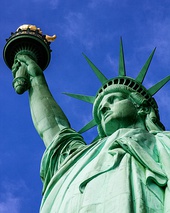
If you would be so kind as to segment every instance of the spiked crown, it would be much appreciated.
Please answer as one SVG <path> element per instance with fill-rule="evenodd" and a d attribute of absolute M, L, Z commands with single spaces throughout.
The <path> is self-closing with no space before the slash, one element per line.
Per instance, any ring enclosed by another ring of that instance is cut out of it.
<path fill-rule="evenodd" d="M 155 51 L 155 48 L 152 52 L 144 65 L 136 78 L 136 79 L 126 76 L 125 63 L 124 58 L 124 54 L 122 40 L 121 38 L 120 47 L 119 72 L 119 76 L 111 79 L 107 79 L 103 74 L 90 60 L 87 56 L 83 54 L 88 63 L 102 84 L 102 86 L 98 91 L 96 95 L 97 96 L 89 96 L 77 94 L 65 93 L 67 95 L 86 102 L 93 104 L 93 119 L 78 132 L 82 133 L 90 129 L 96 125 L 100 125 L 100 121 L 97 115 L 97 110 L 100 103 L 102 99 L 105 95 L 119 90 L 124 91 L 134 92 L 147 101 L 147 102 L 154 110 L 159 119 L 158 107 L 157 104 L 155 100 L 152 96 L 158 92 L 170 79 L 170 75 L 166 77 L 156 84 L 149 89 L 146 89 L 142 84 L 143 82 L 151 62 Z"/>

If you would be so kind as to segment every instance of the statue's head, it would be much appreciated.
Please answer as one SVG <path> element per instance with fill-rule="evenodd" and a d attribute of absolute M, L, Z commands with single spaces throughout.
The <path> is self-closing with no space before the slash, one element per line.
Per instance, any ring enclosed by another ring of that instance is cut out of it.
<path fill-rule="evenodd" d="M 87 61 L 98 78 L 102 84 L 102 87 L 98 91 L 96 96 L 88 96 L 65 93 L 70 96 L 93 104 L 93 120 L 83 127 L 79 132 L 82 133 L 86 131 L 96 125 L 98 126 L 98 131 L 100 138 L 111 134 L 118 129 L 133 126 L 143 126 L 147 131 L 154 130 L 164 130 L 164 127 L 160 120 L 158 109 L 158 106 L 153 96 L 156 93 L 170 80 L 170 76 L 168 76 L 153 86 L 149 89 L 146 89 L 142 84 L 150 64 L 155 51 L 155 48 L 146 62 L 136 78 L 134 79 L 130 77 L 126 76 L 124 57 L 122 41 L 121 39 L 120 51 L 119 72 L 118 77 L 111 79 L 107 79 L 95 65 L 85 56 Z"/>
<path fill-rule="evenodd" d="M 155 100 L 145 87 L 141 83 L 137 82 L 133 79 L 126 76 L 122 77 L 118 77 L 107 81 L 99 90 L 95 98 L 93 106 L 93 115 L 98 128 L 99 135 L 102 137 L 110 135 L 115 131 L 120 128 L 133 127 L 142 127 L 149 131 L 152 130 L 164 130 L 164 127 L 160 120 L 157 104 Z"/>

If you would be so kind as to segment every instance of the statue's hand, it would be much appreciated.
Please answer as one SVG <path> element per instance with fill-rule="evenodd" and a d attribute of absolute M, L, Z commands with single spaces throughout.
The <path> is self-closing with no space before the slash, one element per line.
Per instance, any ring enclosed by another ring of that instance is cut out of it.
<path fill-rule="evenodd" d="M 35 61 L 30 58 L 29 56 L 25 55 L 18 55 L 14 62 L 14 64 L 12 68 L 13 74 L 15 78 L 16 74 L 20 67 L 25 67 L 27 73 L 30 77 L 31 78 L 41 75 L 42 75 L 43 71 L 42 70 Z"/>
<path fill-rule="evenodd" d="M 43 71 L 42 70 L 37 64 L 37 63 L 28 56 L 26 55 L 18 55 L 16 58 L 12 67 L 12 72 L 14 77 L 13 86 L 15 90 L 18 94 L 22 94 L 23 93 L 27 90 L 28 90 L 31 84 L 31 79 L 37 76 L 42 75 Z"/>

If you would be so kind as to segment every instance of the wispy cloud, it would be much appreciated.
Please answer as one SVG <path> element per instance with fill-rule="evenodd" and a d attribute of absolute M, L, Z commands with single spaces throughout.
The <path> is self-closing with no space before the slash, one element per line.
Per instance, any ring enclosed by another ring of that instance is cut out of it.
<path fill-rule="evenodd" d="M 4 195 L 5 198 L 4 201 L 1 202 L 0 200 L 0 212 L 3 213 L 8 213 L 10 212 L 15 213 L 19 213 L 20 211 L 20 198 L 16 197 L 11 193 L 10 192 L 6 192 Z"/>
<path fill-rule="evenodd" d="M 90 32 L 88 24 L 86 23 L 84 15 L 81 13 L 77 13 L 71 12 L 66 16 L 65 17 L 65 21 L 63 26 L 62 27 L 63 34 L 67 39 L 68 41 L 73 42 L 76 40 L 86 44 L 89 48 L 93 45 L 91 41 L 88 39 L 89 33 Z"/>
<path fill-rule="evenodd" d="M 156 46 L 158 50 L 156 53 L 158 57 L 161 62 L 166 64 L 169 63 L 170 53 L 170 47 L 169 49 L 170 43 L 170 19 L 168 15 L 166 17 L 166 8 L 162 6 L 157 7 L 154 11 L 152 6 L 149 2 L 147 6 L 147 3 L 143 9 L 148 15 L 148 18 L 144 19 L 146 20 L 145 22 L 141 22 L 142 17 L 136 19 L 137 30 L 138 34 L 138 38 L 142 41 L 142 37 L 143 39 L 143 46 L 141 42 L 141 44 L 140 50 L 150 50 L 154 48 Z M 142 35 L 141 32 L 144 31 Z M 140 26 L 139 24 L 140 21 Z"/>
<path fill-rule="evenodd" d="M 59 0 L 48 0 L 50 1 L 42 0 L 33 0 L 33 2 L 40 4 L 44 4 L 48 7 L 49 5 L 52 9 L 56 9 L 59 3 Z"/>
<path fill-rule="evenodd" d="M 75 43 L 79 43 L 82 45 L 87 49 L 91 49 L 95 46 L 96 46 L 103 40 L 108 40 L 108 41 L 113 38 L 113 34 L 112 34 L 108 32 L 99 31 L 99 32 L 96 31 L 94 25 L 91 24 L 88 17 L 87 18 L 87 14 L 78 13 L 74 12 L 69 12 L 65 17 L 65 21 L 59 26 L 61 29 L 63 35 L 67 40 L 68 42 L 72 43 L 77 42 Z"/>
<path fill-rule="evenodd" d="M 20 192 L 24 190 L 24 191 L 27 190 L 28 192 L 28 189 L 23 181 L 19 180 L 18 181 L 17 183 L 13 183 L 9 181 L 3 181 L 1 184 L 1 189 L 2 189 L 0 193 L 0 213 L 10 213 L 8 212 L 17 213 L 21 213 L 22 198 L 21 197 L 20 198 L 21 194 Z M 19 193 L 20 195 L 20 196 L 18 195 Z"/>
<path fill-rule="evenodd" d="M 106 57 L 106 63 L 107 63 L 112 67 L 110 68 L 114 68 L 114 70 L 118 70 L 118 65 L 119 61 L 118 63 L 118 58 L 115 58 L 109 54 L 107 54 Z"/>
<path fill-rule="evenodd" d="M 49 3 L 52 8 L 52 9 L 56 9 L 59 3 L 59 0 L 50 0 Z"/>
<path fill-rule="evenodd" d="M 77 37 L 81 36 L 81 33 L 84 27 L 84 17 L 81 13 L 77 13 L 71 12 L 66 16 L 65 17 L 65 23 L 67 31 L 66 30 L 67 34 L 66 32 L 67 37 L 77 38 Z"/>
<path fill-rule="evenodd" d="M 115 4 L 114 5 L 120 4 L 120 1 L 118 0 L 104 0 L 106 1 L 100 0 L 93 0 L 89 2 L 88 7 L 92 9 L 96 9 L 96 7 L 101 5 L 102 4 L 111 5 Z M 121 3 L 121 5 L 126 3 L 128 1 L 126 0 L 122 0 Z"/>
<path fill-rule="evenodd" d="M 153 26 L 153 32 L 154 38 L 153 42 L 156 43 L 159 48 L 158 55 L 160 59 L 161 60 L 165 63 L 169 63 L 170 53 L 170 47 L 169 49 L 170 43 L 170 19 L 166 19 L 155 23 Z"/>

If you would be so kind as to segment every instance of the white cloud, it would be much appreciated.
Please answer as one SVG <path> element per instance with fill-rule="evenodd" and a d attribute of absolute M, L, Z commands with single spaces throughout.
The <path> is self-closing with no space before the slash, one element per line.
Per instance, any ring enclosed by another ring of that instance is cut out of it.
<path fill-rule="evenodd" d="M 1 186 L 2 189 L 0 193 L 0 213 L 11 213 L 9 212 L 16 213 L 20 213 L 22 202 L 21 192 L 24 191 L 28 191 L 28 187 L 26 186 L 24 181 L 20 180 L 19 179 L 17 183 L 14 183 L 10 181 L 2 181 Z M 20 193 L 20 197 L 19 195 Z"/>
<path fill-rule="evenodd" d="M 158 57 L 165 63 L 169 63 L 170 53 L 170 47 L 169 49 L 170 43 L 170 19 L 166 19 L 159 22 L 155 22 L 154 26 L 153 27 L 153 32 L 154 38 L 153 42 L 159 47 L 159 51 L 157 51 Z"/>
<path fill-rule="evenodd" d="M 71 40 L 75 38 L 77 38 L 81 39 L 82 35 L 82 33 L 84 26 L 84 16 L 80 13 L 76 13 L 70 12 L 65 18 L 65 23 L 63 27 L 64 30 L 65 28 L 65 34 L 64 32 L 65 37 L 66 37 Z"/>
<path fill-rule="evenodd" d="M 42 0 L 33 0 L 34 2 L 40 4 L 44 4 L 48 7 L 49 5 L 52 9 L 56 9 L 59 3 L 59 0 L 48 0 L 50 1 Z"/>
<path fill-rule="evenodd" d="M 170 19 L 165 13 L 165 8 L 163 7 L 157 7 L 157 10 L 153 10 L 152 6 L 150 4 L 144 9 L 146 10 L 148 14 L 148 19 L 147 17 L 146 22 L 142 23 L 139 26 L 139 19 L 137 19 L 136 23 L 138 26 L 139 37 L 140 41 L 143 36 L 143 40 L 144 44 L 142 45 L 141 46 L 140 50 L 150 50 L 154 48 L 156 45 L 157 49 L 156 54 L 161 62 L 166 64 L 169 63 L 170 53 L 170 47 L 169 49 L 170 43 Z M 144 31 L 143 35 L 141 32 Z"/>
<path fill-rule="evenodd" d="M 117 70 L 118 64 L 119 63 L 117 57 L 116 59 L 112 56 L 109 55 L 111 54 L 107 54 L 106 57 L 106 63 L 110 64 L 113 69 L 114 67 L 114 70 Z"/>
<path fill-rule="evenodd" d="M 87 14 L 71 12 L 65 16 L 65 21 L 59 26 L 63 35 L 67 40 L 68 42 L 73 43 L 75 42 L 80 44 L 84 46 L 84 48 L 89 49 L 91 50 L 93 47 L 98 45 L 105 40 L 109 41 L 110 40 L 113 38 L 113 33 L 107 32 L 100 32 L 102 31 L 96 32 L 94 25 L 92 25 L 87 16 L 85 15 Z"/>
<path fill-rule="evenodd" d="M 95 42 L 91 39 L 93 38 L 90 28 L 90 26 L 87 22 L 85 16 L 81 13 L 77 13 L 71 12 L 66 15 L 65 18 L 65 20 L 60 27 L 63 35 L 67 40 L 68 42 L 72 43 L 77 42 L 83 45 L 88 49 L 90 49 L 93 47 L 94 43 Z"/>
<path fill-rule="evenodd" d="M 59 0 L 50 0 L 49 3 L 52 8 L 52 9 L 56 9 L 59 3 Z"/>
<path fill-rule="evenodd" d="M 20 211 L 20 199 L 17 197 L 16 197 L 12 194 L 8 192 L 7 191 L 4 195 L 5 199 L 4 201 L 0 202 L 0 212 L 3 213 L 8 213 L 10 212 L 15 213 L 19 213 Z"/>
<path fill-rule="evenodd" d="M 91 0 L 88 5 L 88 7 L 92 9 L 96 9 L 97 6 L 101 6 L 101 4 L 111 5 L 115 4 L 113 5 L 120 5 L 120 1 L 118 0 L 103 0 L 105 1 L 101 0 Z M 122 6 L 128 1 L 126 0 L 122 0 L 121 2 L 121 6 Z"/>

